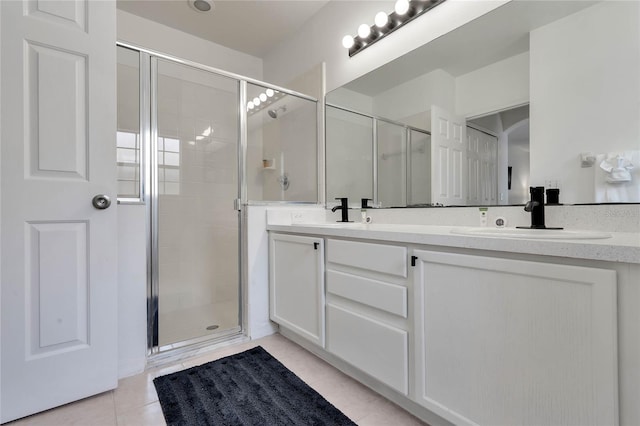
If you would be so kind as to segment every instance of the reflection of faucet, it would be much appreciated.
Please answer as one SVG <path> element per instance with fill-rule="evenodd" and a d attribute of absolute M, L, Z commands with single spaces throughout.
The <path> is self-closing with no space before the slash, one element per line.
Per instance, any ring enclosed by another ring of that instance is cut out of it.
<path fill-rule="evenodd" d="M 561 228 L 547 228 L 545 224 L 544 199 L 544 193 L 545 195 L 544 187 L 530 187 L 531 200 L 526 203 L 524 210 L 531 213 L 531 227 L 516 227 L 519 228 L 542 229 L 563 229 Z"/>
<path fill-rule="evenodd" d="M 337 222 L 349 222 L 348 217 L 348 198 L 344 197 L 346 198 L 336 198 L 336 200 L 340 200 L 342 204 L 334 206 L 331 210 L 334 212 L 339 209 L 341 209 L 341 220 Z"/>

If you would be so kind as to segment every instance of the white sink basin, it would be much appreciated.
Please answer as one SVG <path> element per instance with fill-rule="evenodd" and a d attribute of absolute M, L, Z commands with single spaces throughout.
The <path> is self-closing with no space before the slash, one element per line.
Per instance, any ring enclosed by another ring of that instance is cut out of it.
<path fill-rule="evenodd" d="M 508 228 L 463 227 L 459 228 L 455 228 L 450 231 L 453 234 L 476 236 L 483 236 L 509 238 L 540 239 L 567 239 L 571 240 L 580 239 L 602 239 L 611 238 L 611 234 L 604 232 L 593 231 L 575 230 L 530 229 Z"/>

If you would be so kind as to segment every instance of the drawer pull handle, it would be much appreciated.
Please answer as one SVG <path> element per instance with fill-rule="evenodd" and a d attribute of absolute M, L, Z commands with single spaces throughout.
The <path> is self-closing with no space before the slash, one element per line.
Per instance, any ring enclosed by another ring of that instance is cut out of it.
<path fill-rule="evenodd" d="M 414 267 L 416 266 L 416 260 L 419 258 L 416 256 L 411 256 L 411 266 Z"/>
<path fill-rule="evenodd" d="M 314 242 L 313 245 L 314 245 L 314 249 L 317 250 L 318 250 L 319 244 L 319 242 Z"/>

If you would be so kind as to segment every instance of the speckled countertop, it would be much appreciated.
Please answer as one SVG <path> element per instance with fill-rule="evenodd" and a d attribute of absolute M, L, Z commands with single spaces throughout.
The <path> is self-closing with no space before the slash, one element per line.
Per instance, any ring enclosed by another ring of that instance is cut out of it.
<path fill-rule="evenodd" d="M 307 224 L 299 223 L 290 225 L 280 224 L 268 224 L 266 230 L 273 231 L 328 236 L 377 240 L 393 242 L 465 248 L 549 256 L 628 263 L 640 263 L 640 233 L 622 232 L 609 232 L 611 238 L 597 239 L 552 239 L 517 237 L 474 235 L 463 235 L 456 233 L 463 227 L 449 226 L 386 224 L 356 224 L 345 225 L 330 223 L 325 224 L 319 223 Z"/>

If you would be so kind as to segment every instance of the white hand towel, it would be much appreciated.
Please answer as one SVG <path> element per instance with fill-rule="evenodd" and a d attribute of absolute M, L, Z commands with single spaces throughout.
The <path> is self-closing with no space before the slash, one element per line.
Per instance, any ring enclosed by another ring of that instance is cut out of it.
<path fill-rule="evenodd" d="M 597 155 L 595 163 L 601 166 L 594 168 L 594 176 L 595 202 L 599 203 L 616 202 L 640 202 L 640 167 L 634 167 L 634 165 L 640 165 L 640 151 L 624 151 Z"/>
<path fill-rule="evenodd" d="M 634 166 L 630 159 L 618 153 L 614 158 L 607 158 L 600 163 L 600 168 L 609 174 L 606 178 L 606 182 L 610 183 L 627 182 L 631 181 L 632 179 L 630 171 Z"/>

